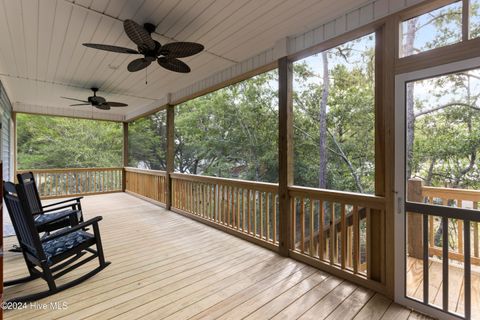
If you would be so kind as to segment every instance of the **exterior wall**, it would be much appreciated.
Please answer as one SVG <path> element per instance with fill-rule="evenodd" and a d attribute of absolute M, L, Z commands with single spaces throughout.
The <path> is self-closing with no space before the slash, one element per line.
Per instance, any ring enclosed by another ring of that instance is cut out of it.
<path fill-rule="evenodd" d="M 1 137 L 0 146 L 1 158 L 3 162 L 3 179 L 8 180 L 12 179 L 11 172 L 13 168 L 11 148 L 12 148 L 11 143 L 11 124 L 12 106 L 9 99 L 3 86 L 0 81 L 0 115 L 1 129 L 0 139 Z"/>

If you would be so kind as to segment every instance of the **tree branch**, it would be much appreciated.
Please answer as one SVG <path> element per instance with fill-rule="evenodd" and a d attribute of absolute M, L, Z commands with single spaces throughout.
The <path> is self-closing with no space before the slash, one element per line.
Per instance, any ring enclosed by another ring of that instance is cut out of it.
<path fill-rule="evenodd" d="M 414 115 L 415 118 L 443 109 L 452 106 L 463 106 L 467 107 L 480 111 L 480 108 L 473 105 L 461 102 L 453 102 L 447 104 L 420 112 Z"/>

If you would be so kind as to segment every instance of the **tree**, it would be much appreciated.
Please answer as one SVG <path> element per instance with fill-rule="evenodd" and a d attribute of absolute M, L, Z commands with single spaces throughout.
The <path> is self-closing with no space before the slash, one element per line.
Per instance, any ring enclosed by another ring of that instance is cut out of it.
<path fill-rule="evenodd" d="M 18 169 L 66 168 L 99 167 L 117 167 L 122 165 L 122 137 L 121 124 L 110 122 L 56 117 L 22 114 L 18 114 L 17 119 Z"/>

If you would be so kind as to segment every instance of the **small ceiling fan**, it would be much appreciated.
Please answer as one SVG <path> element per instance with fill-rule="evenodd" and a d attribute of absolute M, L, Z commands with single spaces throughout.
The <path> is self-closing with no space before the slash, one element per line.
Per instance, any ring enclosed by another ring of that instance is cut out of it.
<path fill-rule="evenodd" d="M 71 106 L 79 106 L 90 105 L 99 109 L 104 110 L 110 110 L 112 106 L 113 107 L 124 107 L 128 106 L 127 104 L 118 102 L 113 102 L 109 101 L 107 102 L 105 98 L 98 96 L 96 96 L 96 92 L 100 89 L 94 87 L 90 89 L 93 91 L 93 96 L 89 96 L 87 100 L 82 100 L 74 98 L 64 97 L 60 97 L 62 98 L 70 100 L 82 102 L 83 103 L 79 103 L 70 105 Z"/>
<path fill-rule="evenodd" d="M 92 48 L 119 53 L 134 54 L 141 54 L 145 57 L 136 59 L 130 62 L 127 67 L 128 71 L 135 72 L 143 69 L 149 66 L 155 59 L 159 65 L 171 71 L 182 73 L 189 73 L 191 70 L 189 66 L 177 58 L 182 58 L 194 55 L 202 51 L 205 47 L 200 44 L 192 42 L 175 42 L 162 45 L 159 42 L 152 39 L 151 34 L 155 31 L 156 26 L 150 23 L 145 23 L 142 27 L 134 21 L 126 19 L 123 24 L 127 36 L 137 45 L 137 51 L 129 48 L 110 45 L 90 43 L 85 43 L 82 45 Z"/>

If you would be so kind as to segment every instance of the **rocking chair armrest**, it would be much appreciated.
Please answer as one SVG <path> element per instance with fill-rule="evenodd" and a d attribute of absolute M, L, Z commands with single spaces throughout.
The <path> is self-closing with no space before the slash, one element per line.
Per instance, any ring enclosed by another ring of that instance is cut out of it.
<path fill-rule="evenodd" d="M 44 222 L 36 225 L 38 229 L 38 227 L 50 224 L 58 221 L 63 219 L 67 217 L 70 217 L 71 221 L 73 219 L 77 219 L 77 214 L 82 212 L 78 210 L 72 210 L 70 211 L 66 211 L 59 215 L 53 220 Z"/>
<path fill-rule="evenodd" d="M 72 227 L 66 228 L 42 239 L 41 241 L 44 242 L 66 235 L 84 228 L 90 225 L 98 225 L 98 222 L 104 218 L 102 216 L 98 216 Z"/>
<path fill-rule="evenodd" d="M 63 204 L 74 201 L 77 203 L 71 205 L 73 205 L 78 204 L 83 197 L 82 195 L 82 197 L 70 198 L 72 199 L 65 200 L 58 202 L 50 204 L 48 204 L 41 207 L 45 208 L 61 204 Z"/>
<path fill-rule="evenodd" d="M 35 215 L 39 214 L 43 214 L 52 212 L 57 211 L 61 209 L 72 208 L 72 207 L 71 203 L 70 205 L 66 205 L 58 207 L 40 211 L 34 212 L 32 213 Z M 77 210 L 75 211 L 79 211 L 81 210 Z"/>

